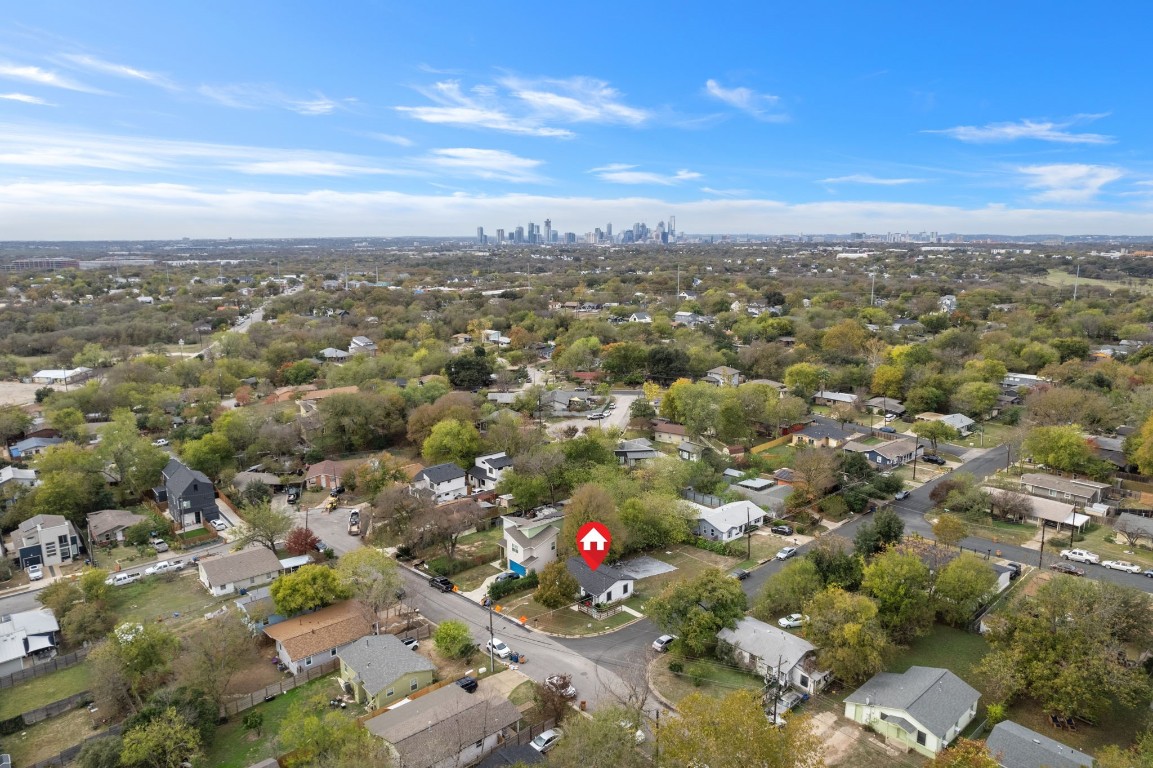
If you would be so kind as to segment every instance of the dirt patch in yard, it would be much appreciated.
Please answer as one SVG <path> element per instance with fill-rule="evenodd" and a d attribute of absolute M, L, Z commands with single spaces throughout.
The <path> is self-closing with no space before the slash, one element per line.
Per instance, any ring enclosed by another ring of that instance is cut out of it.
<path fill-rule="evenodd" d="M 0 405 L 16 404 L 21 405 L 35 402 L 35 391 L 46 385 L 34 384 L 27 384 L 19 382 L 0 381 Z"/>
<path fill-rule="evenodd" d="M 288 678 L 287 674 L 279 671 L 271 661 L 266 651 L 271 649 L 262 649 L 257 662 L 238 672 L 230 681 L 225 693 L 229 695 L 238 695 L 257 691 Z"/>

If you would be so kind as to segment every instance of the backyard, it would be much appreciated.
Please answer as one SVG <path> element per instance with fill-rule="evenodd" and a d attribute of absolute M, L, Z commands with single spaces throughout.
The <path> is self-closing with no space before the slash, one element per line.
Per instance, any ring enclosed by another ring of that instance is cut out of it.
<path fill-rule="evenodd" d="M 81 663 L 23 683 L 0 694 L 0 721 L 11 718 L 89 689 L 91 680 L 91 668 L 86 663 Z"/>
<path fill-rule="evenodd" d="M 4 748 L 11 756 L 13 766 L 27 766 L 47 759 L 97 733 L 94 717 L 87 708 L 82 707 L 56 717 L 45 720 L 28 727 L 16 734 L 5 737 L 3 742 Z"/>
<path fill-rule="evenodd" d="M 118 623 L 163 621 L 168 625 L 183 625 L 218 607 L 227 598 L 213 598 L 200 585 L 191 569 L 186 569 L 176 575 L 167 575 L 147 577 L 134 583 L 111 588 L 110 607 L 116 614 Z"/>

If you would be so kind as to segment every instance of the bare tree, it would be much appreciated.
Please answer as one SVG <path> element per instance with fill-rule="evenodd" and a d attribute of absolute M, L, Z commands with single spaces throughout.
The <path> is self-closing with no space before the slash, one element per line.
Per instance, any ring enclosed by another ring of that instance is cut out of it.
<path fill-rule="evenodd" d="M 419 521 L 421 530 L 430 538 L 444 548 L 447 557 L 453 559 L 460 536 L 474 529 L 485 516 L 485 511 L 474 499 L 462 499 L 434 508 Z"/>
<path fill-rule="evenodd" d="M 1144 538 L 1150 538 L 1150 532 L 1133 521 L 1122 516 L 1115 523 L 1113 527 L 1115 532 L 1120 536 L 1124 538 L 1127 544 L 1132 547 L 1137 545 Z"/>
<path fill-rule="evenodd" d="M 818 501 L 837 482 L 840 462 L 837 452 L 827 448 L 808 448 L 797 451 L 793 463 L 793 468 L 801 478 L 801 486 L 812 501 Z"/>
<path fill-rule="evenodd" d="M 1033 509 L 1032 501 L 1028 495 L 1016 491 L 1002 490 L 990 494 L 990 499 L 992 503 L 991 510 L 1006 519 L 1020 520 L 1030 514 Z"/>

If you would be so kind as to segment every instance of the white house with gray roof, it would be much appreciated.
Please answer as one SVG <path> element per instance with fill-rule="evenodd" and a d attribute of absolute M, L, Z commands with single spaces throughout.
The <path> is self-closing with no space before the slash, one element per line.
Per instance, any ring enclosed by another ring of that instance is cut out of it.
<path fill-rule="evenodd" d="M 993 728 L 986 741 L 986 747 L 1002 768 L 1093 768 L 1094 758 L 1053 739 L 1007 719 L 999 723 Z"/>
<path fill-rule="evenodd" d="M 529 519 L 519 517 L 505 516 L 501 518 L 504 530 L 501 545 L 510 570 L 524 577 L 530 571 L 540 572 L 546 565 L 557 560 L 557 540 L 563 525 L 563 514 L 556 511 Z"/>
<path fill-rule="evenodd" d="M 577 581 L 581 590 L 582 598 L 590 600 L 594 603 L 602 603 L 607 604 L 633 596 L 635 579 L 632 575 L 619 568 L 605 564 L 600 565 L 596 570 L 591 570 L 582 558 L 573 556 L 566 561 L 567 570 Z"/>
<path fill-rule="evenodd" d="M 687 502 L 691 508 L 696 519 L 694 531 L 696 535 L 713 541 L 728 542 L 740 538 L 746 531 L 760 526 L 764 523 L 765 511 L 752 502 L 745 499 L 713 508 L 694 502 Z"/>
<path fill-rule="evenodd" d="M 474 462 L 474 466 L 468 470 L 467 475 L 476 489 L 486 491 L 494 490 L 508 469 L 512 467 L 513 461 L 505 452 L 501 452 L 477 457 Z"/>
<path fill-rule="evenodd" d="M 723 646 L 728 648 L 737 663 L 766 679 L 775 678 L 781 687 L 791 687 L 808 694 L 819 693 L 831 679 L 831 671 L 820 669 L 817 663 L 817 649 L 813 644 L 799 636 L 772 625 L 750 617 L 740 619 L 734 629 L 723 628 L 717 635 Z"/>
<path fill-rule="evenodd" d="M 465 471 L 454 463 L 443 463 L 423 469 L 414 476 L 411 486 L 412 491 L 416 494 L 423 492 L 431 494 L 435 502 L 441 504 L 465 497 L 468 493 Z"/>
<path fill-rule="evenodd" d="M 932 758 L 951 743 L 975 717 L 980 694 L 948 669 L 914 666 L 903 673 L 879 673 L 845 699 L 845 717 L 870 727 L 890 741 Z"/>
<path fill-rule="evenodd" d="M 437 669 L 428 659 L 406 647 L 396 636 L 388 634 L 366 636 L 341 648 L 337 654 L 340 661 L 340 677 L 352 690 L 357 702 L 372 710 L 391 705 L 432 684 Z"/>
<path fill-rule="evenodd" d="M 275 553 L 265 547 L 261 546 L 222 556 L 202 559 L 198 562 L 199 577 L 201 582 L 212 595 L 217 597 L 271 582 L 280 574 L 283 566 Z"/>
<path fill-rule="evenodd" d="M 8 675 L 33 666 L 37 663 L 55 656 L 59 629 L 58 623 L 53 611 L 45 607 L 32 610 L 14 613 L 0 617 L 0 675 Z"/>

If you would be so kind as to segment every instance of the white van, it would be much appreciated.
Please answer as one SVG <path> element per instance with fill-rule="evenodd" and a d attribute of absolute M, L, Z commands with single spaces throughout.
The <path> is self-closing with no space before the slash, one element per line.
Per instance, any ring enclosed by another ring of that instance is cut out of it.
<path fill-rule="evenodd" d="M 116 573 L 110 576 L 105 582 L 108 586 L 120 586 L 135 582 L 141 578 L 141 574 L 138 572 L 126 573 Z"/>

